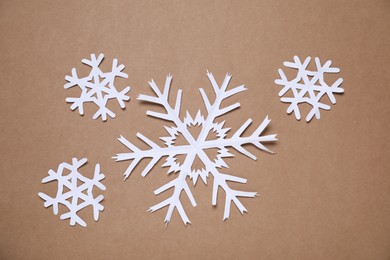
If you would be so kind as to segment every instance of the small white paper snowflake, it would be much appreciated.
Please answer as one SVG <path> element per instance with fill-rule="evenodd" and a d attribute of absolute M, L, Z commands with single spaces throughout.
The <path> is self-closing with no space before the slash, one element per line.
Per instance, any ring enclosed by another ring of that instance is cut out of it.
<path fill-rule="evenodd" d="M 51 169 L 48 172 L 48 176 L 43 179 L 41 183 L 47 183 L 53 181 L 58 181 L 58 189 L 56 197 L 51 197 L 41 192 L 37 194 L 45 201 L 43 206 L 48 207 L 53 206 L 53 211 L 56 216 L 58 213 L 58 205 L 62 204 L 68 208 L 69 212 L 65 213 L 60 216 L 62 220 L 70 218 L 70 225 L 74 226 L 77 223 L 86 228 L 86 223 L 77 214 L 78 211 L 90 205 L 93 207 L 94 220 L 97 221 L 99 217 L 99 212 L 104 210 L 104 206 L 100 202 L 104 199 L 104 195 L 100 195 L 94 199 L 92 191 L 95 186 L 104 191 L 106 188 L 100 181 L 105 178 L 104 174 L 100 172 L 100 165 L 96 164 L 93 178 L 91 179 L 85 177 L 77 170 L 87 162 L 86 158 L 79 160 L 73 158 L 71 164 L 64 162 L 59 165 L 57 172 L 56 172 Z M 64 189 L 70 190 L 65 192 Z M 82 182 L 79 186 L 78 182 Z M 77 202 L 81 199 L 81 203 Z"/>
<path fill-rule="evenodd" d="M 325 95 L 327 95 L 332 104 L 337 103 L 333 93 L 343 93 L 344 89 L 339 86 L 344 82 L 342 78 L 337 79 L 331 86 L 326 83 L 324 79 L 325 73 L 336 73 L 340 72 L 340 69 L 335 67 L 331 67 L 332 62 L 329 60 L 322 66 L 318 57 L 315 57 L 316 71 L 311 71 L 307 69 L 307 67 L 312 59 L 308 56 L 303 63 L 301 61 L 298 56 L 294 56 L 294 62 L 285 62 L 283 63 L 286 67 L 298 70 L 296 77 L 290 81 L 287 78 L 282 69 L 278 69 L 281 79 L 274 80 L 276 84 L 283 86 L 283 89 L 279 92 L 279 96 L 283 96 L 290 90 L 292 91 L 293 97 L 282 97 L 280 101 L 287 103 L 291 103 L 287 110 L 288 115 L 293 111 L 297 120 L 301 120 L 301 114 L 298 105 L 305 102 L 313 107 L 306 117 L 306 121 L 309 122 L 314 116 L 318 119 L 320 119 L 320 109 L 330 110 L 330 106 L 321 102 L 321 98 Z"/>
<path fill-rule="evenodd" d="M 222 85 L 218 86 L 212 74 L 208 72 L 207 75 L 212 85 L 216 98 L 212 104 L 203 89 L 199 89 L 208 115 L 205 119 L 199 110 L 194 119 L 187 112 L 183 121 L 180 117 L 180 111 L 182 90 L 178 91 L 174 108 L 169 104 L 168 99 L 172 77 L 170 74 L 166 79 L 165 86 L 162 93 L 153 80 L 149 83 L 156 96 L 140 95 L 137 99 L 161 105 L 167 113 L 161 113 L 153 111 L 147 111 L 147 115 L 172 122 L 174 127 L 164 127 L 170 136 L 160 138 L 166 146 L 160 146 L 140 133 L 137 133 L 137 137 L 148 145 L 151 149 L 142 150 L 122 136 L 117 139 L 132 152 L 126 153 L 119 153 L 114 158 L 118 161 L 133 160 L 124 174 L 125 180 L 141 160 L 145 158 L 152 158 L 141 174 L 144 178 L 162 157 L 167 157 L 162 167 L 169 167 L 168 174 L 177 173 L 178 177 L 153 192 L 157 195 L 170 189 L 174 189 L 172 196 L 149 209 L 152 212 L 168 206 L 168 210 L 164 222 L 169 224 L 173 212 L 176 207 L 185 225 L 190 222 L 180 200 L 180 194 L 184 191 L 195 208 L 196 203 L 187 183 L 187 177 L 193 180 L 194 186 L 199 176 L 205 184 L 210 173 L 213 177 L 212 205 L 216 206 L 218 189 L 222 188 L 225 192 L 225 201 L 224 220 L 229 218 L 231 203 L 234 203 L 242 214 L 247 211 L 238 198 L 243 197 L 255 197 L 258 193 L 235 190 L 229 187 L 228 182 L 246 183 L 246 179 L 223 173 L 222 168 L 228 168 L 223 158 L 234 156 L 226 148 L 231 147 L 256 161 L 256 157 L 243 147 L 247 144 L 252 144 L 259 149 L 272 153 L 262 143 L 276 141 L 276 135 L 269 135 L 261 136 L 262 132 L 266 128 L 270 121 L 267 116 L 254 132 L 248 136 L 243 136 L 244 132 L 253 121 L 249 118 L 231 137 L 227 138 L 226 134 L 231 128 L 224 128 L 224 122 L 214 122 L 217 118 L 239 107 L 239 102 L 226 107 L 221 107 L 222 101 L 233 95 L 246 90 L 244 85 L 227 90 L 231 75 L 227 74 Z M 188 129 L 194 125 L 201 126 L 201 133 L 197 136 L 193 136 Z M 196 157 L 201 160 L 205 168 L 201 169 L 193 169 L 193 164 Z M 218 150 L 218 155 L 214 158 L 210 158 L 205 151 L 213 148 Z M 189 143 L 185 145 L 176 145 L 175 140 L 180 135 Z M 186 155 L 183 163 L 178 162 L 177 155 Z M 215 135 L 215 139 L 209 140 L 208 135 Z"/>
<path fill-rule="evenodd" d="M 130 91 L 130 86 L 127 86 L 126 88 L 119 92 L 114 85 L 115 77 L 128 78 L 127 74 L 122 72 L 125 66 L 123 65 L 118 65 L 118 60 L 114 58 L 111 72 L 103 73 L 99 67 L 105 55 L 100 54 L 97 59 L 95 54 L 91 54 L 91 60 L 86 59 L 82 59 L 82 63 L 83 63 L 91 67 L 91 71 L 89 75 L 83 78 L 79 78 L 75 68 L 72 69 L 72 75 L 64 78 L 69 82 L 64 85 L 65 90 L 77 85 L 82 91 L 80 97 L 69 97 L 65 100 L 69 103 L 73 103 L 70 108 L 74 111 L 77 107 L 80 115 L 84 115 L 84 103 L 89 102 L 95 103 L 99 108 L 97 112 L 93 115 L 93 119 L 97 119 L 101 116 L 103 121 L 107 121 L 107 115 L 114 119 L 115 114 L 105 106 L 109 99 L 116 99 L 123 110 L 125 107 L 124 101 L 130 100 L 130 97 L 126 95 Z"/>

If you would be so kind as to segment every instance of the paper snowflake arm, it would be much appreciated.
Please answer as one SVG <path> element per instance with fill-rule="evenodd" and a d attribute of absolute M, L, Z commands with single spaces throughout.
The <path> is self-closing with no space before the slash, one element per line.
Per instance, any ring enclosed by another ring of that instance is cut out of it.
<path fill-rule="evenodd" d="M 239 152 L 245 155 L 254 160 L 258 159 L 257 157 L 244 148 L 242 145 L 251 144 L 257 147 L 258 149 L 272 153 L 274 153 L 264 146 L 263 143 L 268 142 L 272 142 L 277 141 L 276 134 L 263 136 L 261 135 L 264 130 L 268 125 L 271 120 L 267 116 L 264 120 L 259 126 L 250 136 L 246 137 L 242 137 L 243 132 L 247 129 L 252 122 L 252 119 L 248 119 L 234 134 L 231 138 L 205 141 L 203 148 L 215 148 L 232 147 Z"/>
<path fill-rule="evenodd" d="M 181 146 L 177 146 L 173 148 L 165 147 L 161 147 L 140 133 L 137 133 L 137 137 L 152 148 L 147 150 L 142 150 L 130 142 L 122 136 L 118 140 L 130 150 L 133 152 L 129 153 L 120 153 L 113 157 L 117 161 L 133 160 L 130 165 L 124 173 L 125 179 L 127 179 L 136 166 L 142 159 L 147 158 L 152 158 L 148 165 L 144 169 L 141 175 L 144 177 L 149 173 L 155 164 L 159 161 L 161 157 L 168 156 L 174 156 L 180 154 L 186 154 L 189 147 L 185 145 Z"/>
<path fill-rule="evenodd" d="M 314 116 L 318 119 L 320 119 L 320 109 L 329 110 L 332 108 L 328 105 L 320 102 L 321 98 L 325 95 L 327 95 L 332 104 L 336 104 L 335 93 L 343 93 L 344 89 L 340 87 L 343 81 L 342 77 L 338 79 L 330 86 L 325 82 L 324 77 L 325 73 L 339 73 L 340 69 L 335 67 L 331 67 L 332 62 L 329 60 L 322 65 L 318 57 L 315 57 L 316 71 L 311 71 L 307 69 L 312 57 L 307 57 L 303 63 L 301 61 L 298 56 L 294 56 L 294 62 L 284 62 L 283 65 L 289 68 L 298 70 L 296 77 L 290 81 L 287 78 L 282 69 L 278 70 L 280 78 L 275 80 L 276 84 L 283 86 L 279 93 L 282 102 L 290 104 L 287 110 L 288 115 L 293 112 L 297 120 L 301 120 L 301 115 L 299 107 L 299 104 L 306 103 L 310 104 L 312 108 L 306 117 L 306 121 L 309 122 Z M 293 97 L 282 97 L 290 90 L 292 91 Z"/>
<path fill-rule="evenodd" d="M 95 186 L 104 191 L 107 188 L 100 182 L 105 178 L 104 174 L 100 172 L 100 166 L 98 163 L 95 167 L 94 176 L 92 179 L 87 178 L 78 172 L 78 168 L 82 167 L 87 161 L 86 157 L 80 160 L 73 158 L 72 160 L 72 164 L 64 163 L 66 162 L 60 164 L 57 171 L 49 170 L 48 176 L 43 179 L 41 183 L 46 183 L 54 181 L 58 181 L 58 188 L 56 197 L 51 197 L 44 193 L 40 192 L 37 195 L 45 201 L 43 206 L 48 207 L 53 206 L 53 212 L 56 216 L 58 213 L 58 205 L 62 204 L 68 208 L 69 212 L 65 213 L 60 216 L 60 219 L 70 219 L 70 225 L 74 226 L 77 223 L 86 228 L 86 222 L 78 216 L 77 212 L 82 209 L 90 205 L 93 207 L 94 218 L 96 222 L 99 217 L 99 212 L 104 210 L 104 206 L 100 203 L 104 199 L 104 195 L 100 195 L 95 198 L 93 196 L 93 189 Z M 68 175 L 64 175 L 65 168 L 71 172 Z M 68 192 L 64 192 L 64 188 L 70 189 Z M 78 185 L 78 181 L 82 181 L 82 185 Z M 79 198 L 82 202 L 78 204 Z M 86 190 L 86 194 L 82 193 Z"/>
<path fill-rule="evenodd" d="M 195 200 L 190 190 L 186 181 L 186 176 L 190 173 L 192 164 L 196 154 L 192 152 L 187 155 L 187 156 L 180 170 L 178 177 L 172 181 L 162 186 L 154 191 L 154 195 L 158 195 L 172 188 L 174 189 L 172 196 L 165 200 L 151 207 L 150 207 L 148 211 L 153 212 L 162 208 L 168 206 L 168 210 L 164 221 L 167 225 L 170 221 L 174 210 L 176 208 L 180 215 L 185 225 L 188 223 L 191 223 L 181 203 L 180 198 L 180 194 L 184 191 L 189 199 L 193 207 L 197 205 Z"/>
<path fill-rule="evenodd" d="M 225 193 L 225 204 L 223 220 L 229 219 L 230 215 L 230 210 L 232 201 L 236 205 L 241 214 L 248 211 L 246 209 L 239 199 L 239 197 L 247 197 L 252 198 L 257 196 L 257 192 L 251 192 L 236 190 L 230 188 L 227 182 L 230 181 L 244 184 L 247 183 L 247 179 L 231 175 L 221 173 L 217 168 L 213 166 L 209 166 L 207 171 L 210 171 L 214 178 L 213 184 L 212 199 L 212 205 L 215 206 L 217 205 L 217 197 L 219 186 L 223 189 Z M 207 159 L 203 156 L 202 156 L 204 160 Z"/>
<path fill-rule="evenodd" d="M 257 158 L 242 147 L 246 144 L 252 144 L 262 150 L 270 152 L 262 143 L 276 140 L 275 135 L 261 136 L 262 132 L 269 123 L 268 116 L 252 135 L 243 138 L 242 134 L 252 122 L 249 118 L 231 138 L 225 139 L 225 134 L 230 129 L 223 128 L 224 122 L 216 124 L 215 119 L 238 108 L 241 104 L 237 103 L 221 108 L 222 101 L 233 95 L 246 90 L 244 85 L 227 90 L 231 75 L 227 74 L 221 86 L 217 84 L 212 74 L 207 72 L 208 77 L 212 85 L 216 96 L 212 104 L 202 88 L 200 90 L 208 115 L 205 120 L 199 111 L 194 120 L 188 113 L 182 121 L 179 116 L 180 112 L 182 90 L 178 90 L 175 104 L 172 108 L 168 101 L 172 75 L 167 76 L 164 88 L 162 93 L 153 80 L 149 83 L 156 96 L 140 95 L 137 99 L 160 105 L 165 109 L 165 113 L 153 111 L 147 111 L 147 115 L 172 122 L 175 126 L 171 128 L 165 127 L 171 137 L 161 138 L 166 143 L 167 147 L 161 147 L 139 133 L 136 135 L 151 148 L 147 150 L 141 150 L 122 137 L 118 139 L 133 152 L 120 154 L 115 157 L 118 161 L 127 160 L 133 160 L 125 174 L 126 178 L 141 159 L 146 158 L 153 158 L 141 174 L 145 176 L 162 156 L 167 156 L 166 162 L 163 166 L 170 166 L 169 172 L 178 172 L 178 177 L 153 192 L 157 195 L 172 188 L 174 189 L 172 196 L 148 209 L 152 212 L 168 206 L 168 210 L 165 219 L 165 223 L 169 222 L 175 207 L 185 224 L 190 223 L 179 198 L 183 190 L 187 195 L 192 205 L 197 205 L 186 181 L 188 176 L 196 182 L 197 175 L 200 175 L 205 183 L 208 173 L 212 174 L 214 178 L 212 204 L 216 205 L 218 188 L 221 187 L 226 192 L 224 219 L 229 218 L 231 202 L 237 206 L 241 213 L 247 211 L 238 198 L 243 197 L 254 197 L 257 193 L 234 190 L 228 186 L 227 181 L 246 183 L 246 179 L 222 173 L 218 169 L 227 166 L 223 158 L 232 156 L 225 147 L 231 147 L 253 159 Z M 197 155 L 207 168 L 196 172 L 191 170 L 194 160 Z M 192 125 L 201 125 L 202 129 L 198 137 L 194 138 L 187 128 Z M 178 133 L 183 135 L 189 144 L 185 146 L 175 146 L 174 141 Z M 211 160 L 203 149 L 215 148 L 219 149 L 219 154 L 215 160 Z M 182 165 L 175 163 L 176 154 L 185 154 L 186 158 Z M 207 135 L 211 132 L 217 132 L 218 139 L 206 141 Z"/>
<path fill-rule="evenodd" d="M 220 139 L 209 141 L 205 141 L 209 132 L 212 130 L 212 124 L 217 117 L 240 107 L 240 103 L 236 103 L 225 108 L 220 108 L 221 104 L 223 100 L 246 89 L 243 85 L 226 91 L 228 85 L 231 78 L 231 74 L 227 74 L 220 88 L 212 74 L 208 72 L 207 74 L 212 85 L 216 96 L 214 103 L 211 105 L 203 89 L 200 89 L 208 114 L 205 125 L 202 129 L 199 137 L 204 144 L 203 148 L 223 148 L 231 146 L 238 151 L 251 158 L 256 161 L 256 157 L 244 148 L 243 145 L 248 144 L 254 144 L 258 149 L 270 152 L 261 142 L 267 142 L 276 141 L 276 135 L 261 136 L 261 134 L 270 121 L 267 117 L 259 127 L 255 130 L 251 136 L 247 137 L 241 137 L 244 131 L 248 128 L 252 121 L 251 119 L 248 119 L 235 133 L 231 138 L 225 139 Z M 208 157 L 203 150 L 199 156 L 207 168 L 214 178 L 212 202 L 212 205 L 216 205 L 218 189 L 220 187 L 226 192 L 225 201 L 224 220 L 229 218 L 230 214 L 230 208 L 231 202 L 234 202 L 240 211 L 242 213 L 246 212 L 246 209 L 237 197 L 255 197 L 257 193 L 241 191 L 231 189 L 227 183 L 227 181 L 242 183 L 246 183 L 246 179 L 230 175 L 220 173 L 217 168 L 217 167 Z"/>
<path fill-rule="evenodd" d="M 91 54 L 91 59 L 82 59 L 82 63 L 91 67 L 91 72 L 87 77 L 81 78 L 78 77 L 76 69 L 73 67 L 71 76 L 66 76 L 65 79 L 69 82 L 64 85 L 65 90 L 77 86 L 82 90 L 80 97 L 72 97 L 66 98 L 67 103 L 72 103 L 71 110 L 79 109 L 79 115 L 84 115 L 84 103 L 91 102 L 95 103 L 99 108 L 97 112 L 93 115 L 93 119 L 97 119 L 101 116 L 103 121 L 107 121 L 107 115 L 114 118 L 115 114 L 110 110 L 106 106 L 109 99 L 116 99 L 123 110 L 125 107 L 124 101 L 129 101 L 130 97 L 126 95 L 130 90 L 129 85 L 121 91 L 117 90 L 114 85 L 115 77 L 128 78 L 128 75 L 122 71 L 124 68 L 124 64 L 118 65 L 118 59 L 113 60 L 111 72 L 103 73 L 99 67 L 104 58 L 104 54 L 100 54 L 96 59 L 96 54 Z"/>

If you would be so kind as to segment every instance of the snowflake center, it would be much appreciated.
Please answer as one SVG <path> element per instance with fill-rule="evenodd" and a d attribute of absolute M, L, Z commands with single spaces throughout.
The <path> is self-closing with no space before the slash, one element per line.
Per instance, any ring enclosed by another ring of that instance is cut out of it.
<path fill-rule="evenodd" d="M 204 142 L 201 142 L 194 138 L 194 135 L 192 130 L 190 134 L 195 141 L 191 142 L 188 141 L 182 133 L 178 133 L 178 134 L 179 135 L 175 136 L 175 141 L 171 144 L 172 146 L 187 145 L 189 146 L 188 151 L 185 155 L 181 155 L 179 154 L 174 156 L 175 160 L 175 162 L 179 163 L 179 166 L 182 166 L 188 154 L 195 154 L 195 158 L 190 166 L 191 167 L 191 171 L 200 171 L 205 169 L 205 166 L 201 159 L 201 154 L 202 154 L 206 153 L 212 162 L 217 160 L 217 152 L 208 153 L 207 150 L 215 150 L 213 149 L 206 149 L 202 146 Z M 199 128 L 197 127 L 188 127 L 188 130 L 194 128 Z M 212 156 L 209 155 L 212 154 Z"/>

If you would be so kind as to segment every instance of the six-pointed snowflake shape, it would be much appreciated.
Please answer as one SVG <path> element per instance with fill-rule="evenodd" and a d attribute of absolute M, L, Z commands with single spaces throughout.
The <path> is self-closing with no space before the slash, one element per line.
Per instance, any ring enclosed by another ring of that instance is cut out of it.
<path fill-rule="evenodd" d="M 118 60 L 114 58 L 112 65 L 112 71 L 104 73 L 101 71 L 99 67 L 105 55 L 100 54 L 97 59 L 95 54 L 91 54 L 91 60 L 83 59 L 81 62 L 91 67 L 91 72 L 87 77 L 79 78 L 75 68 L 72 69 L 72 75 L 64 78 L 69 82 L 64 85 L 65 90 L 72 87 L 77 86 L 82 90 L 80 98 L 74 97 L 65 98 L 67 102 L 72 103 L 71 107 L 72 111 L 78 108 L 80 116 L 84 114 L 84 103 L 89 102 L 95 103 L 99 108 L 97 112 L 93 115 L 93 119 L 96 119 L 101 116 L 103 121 L 107 121 L 107 115 L 114 118 L 115 114 L 105 106 L 109 99 L 116 99 L 123 110 L 125 107 L 124 101 L 130 100 L 130 97 L 126 95 L 130 89 L 129 85 L 119 93 L 114 85 L 115 77 L 128 78 L 126 73 L 120 72 L 124 69 L 124 65 L 118 65 Z"/>
<path fill-rule="evenodd" d="M 79 160 L 72 158 L 72 165 L 64 162 L 59 165 L 57 172 L 53 171 L 52 169 L 48 171 L 48 176 L 43 179 L 41 183 L 46 183 L 56 180 L 58 183 L 58 189 L 56 197 L 53 198 L 41 192 L 37 194 L 45 201 L 43 206 L 48 207 L 53 206 L 53 211 L 56 216 L 58 213 L 58 205 L 62 204 L 68 208 L 69 212 L 65 213 L 60 216 L 61 220 L 70 218 L 70 225 L 74 226 L 77 223 L 86 228 L 86 223 L 77 214 L 78 211 L 92 204 L 95 222 L 99 217 L 99 212 L 104 210 L 104 206 L 100 202 L 104 199 L 104 195 L 100 195 L 94 199 L 92 191 L 95 186 L 104 191 L 106 188 L 100 181 L 105 178 L 104 174 L 100 172 L 100 165 L 96 163 L 93 180 L 83 176 L 78 170 L 81 167 L 87 162 L 86 158 Z M 66 174 L 66 170 L 70 171 L 70 173 Z M 68 189 L 69 191 L 64 192 L 64 189 Z M 78 200 L 83 201 L 78 204 Z M 80 186 L 77 182 L 81 182 Z"/>
<path fill-rule="evenodd" d="M 332 62 L 329 60 L 322 66 L 318 57 L 315 57 L 316 71 L 311 71 L 307 69 L 307 67 L 312 59 L 308 56 L 303 63 L 301 61 L 298 56 L 294 56 L 294 62 L 285 62 L 283 63 L 286 67 L 296 69 L 298 70 L 297 76 L 293 80 L 289 81 L 284 73 L 282 69 L 278 69 L 281 79 L 275 80 L 275 83 L 285 87 L 279 92 L 279 96 L 283 96 L 290 90 L 292 91 L 293 97 L 282 97 L 280 101 L 287 103 L 291 103 L 287 110 L 288 115 L 289 114 L 294 111 L 295 116 L 297 120 L 302 119 L 298 105 L 302 103 L 307 103 L 313 107 L 306 117 L 306 121 L 309 122 L 314 116 L 318 119 L 320 119 L 320 109 L 330 110 L 330 106 L 321 102 L 320 101 L 323 96 L 327 95 L 332 104 L 337 103 L 333 93 L 343 93 L 344 89 L 340 87 L 343 81 L 342 77 L 338 79 L 330 86 L 324 81 L 324 73 L 338 73 L 341 69 L 334 67 L 330 67 Z"/>
<path fill-rule="evenodd" d="M 122 136 L 117 139 L 132 152 L 117 154 L 114 158 L 118 161 L 133 160 L 124 174 L 125 180 L 141 160 L 145 158 L 152 158 L 142 173 L 142 176 L 146 176 L 161 157 L 167 157 L 163 167 L 169 167 L 168 173 L 178 173 L 178 177 L 154 191 L 156 195 L 173 188 L 173 195 L 148 210 L 153 212 L 167 206 L 168 208 L 164 223 L 170 222 L 173 211 L 176 208 L 185 224 L 190 223 L 180 200 L 180 194 L 184 191 L 187 195 L 192 205 L 197 205 L 186 181 L 187 177 L 191 178 L 195 183 L 199 175 L 205 183 L 209 173 L 213 176 L 212 206 L 217 204 L 217 193 L 220 186 L 226 193 L 225 200 L 224 220 L 229 218 L 231 202 L 236 205 L 241 213 L 246 212 L 245 208 L 238 198 L 243 197 L 255 197 L 258 193 L 234 190 L 227 185 L 229 181 L 241 183 L 246 183 L 246 179 L 222 173 L 220 168 L 227 167 L 224 158 L 233 156 L 226 147 L 231 147 L 256 161 L 256 157 L 242 146 L 253 143 L 258 149 L 270 152 L 262 143 L 276 141 L 276 135 L 260 135 L 270 122 L 268 116 L 250 136 L 241 136 L 253 120 L 249 119 L 229 138 L 225 137 L 230 128 L 223 128 L 225 122 L 214 122 L 217 118 L 239 107 L 239 102 L 223 108 L 221 106 L 222 101 L 233 95 L 246 90 L 244 85 L 227 90 L 231 75 L 227 74 L 221 86 L 217 84 L 212 74 L 208 72 L 207 75 L 211 83 L 216 96 L 215 101 L 211 103 L 204 90 L 199 88 L 208 115 L 205 119 L 199 111 L 194 120 L 187 111 L 185 119 L 179 119 L 182 90 L 178 91 L 174 108 L 169 104 L 168 99 L 172 76 L 166 78 L 165 86 L 162 93 L 153 80 L 149 84 L 157 96 L 140 95 L 137 99 L 161 105 L 165 109 L 166 113 L 147 111 L 147 115 L 172 122 L 174 127 L 164 127 L 170 136 L 160 138 L 165 142 L 165 146 L 160 146 L 138 132 L 136 136 L 148 145 L 150 149 L 142 150 Z M 193 170 L 192 166 L 197 156 L 206 168 L 198 170 Z M 195 125 L 201 126 L 201 131 L 198 136 L 193 136 L 188 128 Z M 188 143 L 187 145 L 174 145 L 177 135 L 182 135 Z M 209 158 L 205 151 L 213 148 L 219 150 L 218 155 L 214 158 Z M 185 159 L 182 164 L 177 161 L 177 155 L 184 155 Z M 210 132 L 217 136 L 214 140 L 207 140 Z"/>

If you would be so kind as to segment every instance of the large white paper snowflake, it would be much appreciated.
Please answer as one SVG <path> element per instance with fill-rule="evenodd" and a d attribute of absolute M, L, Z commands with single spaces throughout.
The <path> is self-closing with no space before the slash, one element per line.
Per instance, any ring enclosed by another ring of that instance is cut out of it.
<path fill-rule="evenodd" d="M 58 190 L 55 198 L 51 197 L 41 192 L 37 194 L 45 201 L 43 206 L 48 207 L 53 206 L 53 211 L 56 216 L 58 213 L 58 208 L 59 204 L 62 204 L 68 208 L 69 212 L 65 213 L 60 216 L 62 220 L 70 218 L 70 225 L 74 226 L 77 223 L 86 228 L 86 223 L 77 214 L 78 211 L 90 205 L 93 207 L 94 220 L 97 221 L 99 217 L 99 212 L 104 210 L 104 206 L 100 203 L 104 198 L 103 194 L 95 198 L 92 191 L 95 186 L 104 191 L 106 188 L 100 181 L 105 178 L 104 174 L 100 172 L 100 165 L 96 164 L 93 178 L 91 179 L 85 177 L 77 170 L 87 162 L 86 158 L 79 160 L 73 158 L 71 164 L 64 162 L 59 165 L 57 172 L 56 172 L 51 169 L 48 172 L 48 176 L 43 179 L 41 183 L 47 183 L 53 181 L 58 181 Z M 81 203 L 77 202 L 81 199 Z M 82 184 L 78 184 L 79 181 Z"/>
<path fill-rule="evenodd" d="M 320 109 L 330 110 L 330 106 L 321 102 L 321 98 L 325 95 L 327 95 L 332 104 L 337 103 L 333 93 L 343 93 L 344 89 L 339 86 L 344 82 L 342 78 L 337 79 L 333 84 L 329 85 L 324 80 L 325 73 L 337 73 L 341 70 L 335 67 L 331 67 L 332 62 L 328 59 L 322 66 L 318 57 L 315 58 L 316 71 L 313 71 L 306 69 L 312 59 L 308 56 L 303 63 L 301 61 L 298 56 L 294 56 L 294 62 L 285 62 L 283 63 L 286 67 L 298 70 L 296 77 L 290 81 L 287 78 L 282 69 L 278 69 L 281 79 L 274 80 L 276 84 L 283 86 L 283 88 L 279 93 L 282 102 L 291 103 L 287 110 L 288 115 L 293 112 L 297 120 L 301 120 L 301 114 L 298 105 L 305 102 L 313 107 L 306 117 L 306 121 L 309 122 L 314 116 L 318 119 L 320 119 Z M 293 97 L 282 97 L 290 90 L 292 91 Z"/>
<path fill-rule="evenodd" d="M 84 115 L 84 103 L 91 102 L 95 103 L 99 108 L 97 112 L 93 115 L 93 119 L 97 119 L 101 116 L 103 121 L 107 121 L 107 115 L 114 119 L 115 115 L 106 105 L 109 99 L 116 99 L 123 110 L 125 107 L 124 101 L 128 101 L 130 97 L 126 95 L 130 90 L 129 86 L 119 92 L 114 85 L 115 77 L 128 78 L 127 74 L 122 72 L 125 66 L 123 65 L 118 65 L 118 60 L 114 58 L 111 72 L 103 73 L 99 67 L 105 55 L 100 54 L 97 59 L 95 54 L 91 54 L 91 60 L 86 59 L 82 59 L 82 63 L 83 63 L 91 67 L 91 71 L 89 75 L 79 79 L 75 68 L 72 69 L 72 75 L 64 78 L 69 82 L 64 85 L 65 90 L 77 85 L 82 91 L 80 97 L 69 97 L 65 99 L 69 103 L 73 103 L 70 108 L 74 111 L 77 107 L 80 115 Z"/>
<path fill-rule="evenodd" d="M 200 92 L 203 99 L 208 116 L 204 119 L 199 110 L 195 118 L 191 117 L 188 112 L 183 120 L 179 117 L 181 102 L 182 90 L 178 91 L 174 108 L 169 104 L 168 99 L 172 77 L 170 74 L 166 79 L 164 90 L 161 92 L 153 79 L 149 84 L 157 96 L 140 95 L 137 99 L 161 105 L 167 113 L 161 113 L 153 111 L 147 111 L 147 115 L 172 122 L 174 127 L 164 127 L 170 136 L 159 138 L 165 142 L 165 146 L 160 146 L 140 133 L 136 135 L 151 148 L 143 151 L 122 136 L 118 140 L 132 152 L 126 153 L 119 153 L 114 158 L 118 161 L 133 160 L 124 174 L 125 180 L 141 160 L 145 158 L 152 158 L 141 174 L 145 177 L 161 157 L 167 157 L 163 167 L 169 167 L 168 173 L 177 173 L 178 177 L 153 192 L 157 195 L 174 187 L 172 196 L 149 209 L 152 212 L 168 206 L 168 210 L 164 222 L 169 224 L 173 212 L 176 208 L 185 224 L 190 223 L 180 200 L 180 194 L 184 191 L 195 208 L 196 203 L 187 183 L 187 176 L 195 183 L 200 176 L 204 182 L 210 173 L 213 177 L 212 205 L 217 205 L 217 193 L 220 186 L 225 192 L 225 201 L 224 220 L 229 218 L 231 202 L 236 205 L 241 213 L 246 212 L 245 208 L 238 198 L 243 197 L 255 197 L 258 193 L 235 190 L 229 187 L 228 182 L 246 183 L 246 179 L 223 173 L 222 168 L 227 168 L 224 158 L 233 156 L 226 148 L 231 147 L 256 161 L 256 157 L 242 146 L 252 144 L 259 149 L 272 153 L 262 143 L 276 141 L 276 135 L 260 135 L 270 122 L 267 116 L 254 132 L 248 136 L 242 135 L 253 120 L 249 119 L 228 139 L 225 135 L 231 128 L 224 128 L 224 122 L 214 122 L 217 118 L 239 107 L 239 102 L 226 107 L 221 107 L 222 101 L 233 95 L 246 90 L 244 85 L 227 90 L 231 75 L 227 74 L 221 86 L 217 84 L 212 74 L 208 72 L 207 75 L 211 83 L 216 96 L 212 104 L 204 91 L 201 87 Z M 193 163 L 197 156 L 204 165 L 205 169 L 193 169 Z M 190 133 L 189 128 L 196 125 L 200 126 L 201 130 L 198 136 L 194 136 Z M 218 150 L 218 155 L 214 158 L 209 158 L 205 151 L 213 148 Z M 185 145 L 175 145 L 175 140 L 180 135 L 189 143 Z M 177 159 L 177 155 L 185 155 L 185 160 L 181 164 Z M 212 141 L 208 137 L 210 133 L 217 136 Z"/>

